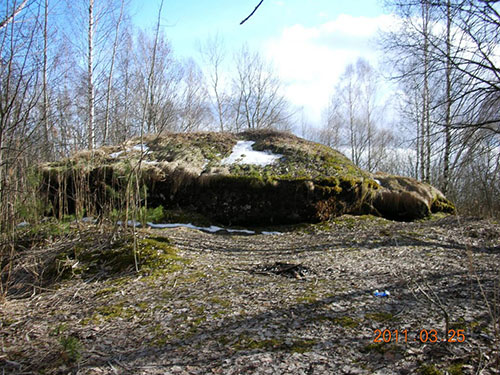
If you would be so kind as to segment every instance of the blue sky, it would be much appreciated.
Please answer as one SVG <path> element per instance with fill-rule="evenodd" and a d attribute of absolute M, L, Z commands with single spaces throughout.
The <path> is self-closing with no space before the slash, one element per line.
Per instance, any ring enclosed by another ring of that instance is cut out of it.
<path fill-rule="evenodd" d="M 285 93 L 295 107 L 303 107 L 306 114 L 313 123 L 319 123 L 321 116 L 321 110 L 326 106 L 329 97 L 338 78 L 348 64 L 354 62 L 359 57 L 364 57 L 376 64 L 378 57 L 374 40 L 378 29 L 390 23 L 390 17 L 385 15 L 380 0 L 355 0 L 351 1 L 315 0 L 265 0 L 257 12 L 248 22 L 241 26 L 238 24 L 257 6 L 258 0 L 195 0 L 173 1 L 165 0 L 162 16 L 162 25 L 177 57 L 183 58 L 192 57 L 198 60 L 198 44 L 217 34 L 222 38 L 229 53 L 238 50 L 245 42 L 252 48 L 260 51 L 264 57 L 271 61 L 284 83 Z M 142 28 L 152 28 L 155 24 L 160 1 L 132 0 L 132 11 L 135 24 Z"/>

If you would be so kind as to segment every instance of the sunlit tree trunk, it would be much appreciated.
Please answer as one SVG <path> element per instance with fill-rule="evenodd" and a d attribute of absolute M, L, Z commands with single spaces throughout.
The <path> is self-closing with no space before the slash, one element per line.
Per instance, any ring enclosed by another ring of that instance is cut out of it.
<path fill-rule="evenodd" d="M 112 90 L 113 77 L 114 69 L 116 54 L 118 46 L 118 40 L 121 23 L 123 15 L 124 7 L 124 0 L 121 0 L 120 13 L 116 25 L 115 29 L 115 33 L 112 52 L 111 59 L 110 69 L 107 82 L 106 102 L 105 109 L 105 115 L 103 133 L 103 145 L 108 143 L 109 130 L 110 116 L 110 106 Z"/>
<path fill-rule="evenodd" d="M 88 143 L 88 148 L 92 150 L 94 148 L 95 140 L 95 129 L 94 125 L 95 119 L 94 120 L 95 112 L 95 103 L 94 80 L 93 72 L 94 64 L 94 0 L 89 0 L 88 15 L 88 51 L 87 60 L 88 64 L 87 75 L 88 93 L 87 91 L 88 111 L 88 125 L 87 129 Z"/>
<path fill-rule="evenodd" d="M 451 75 L 452 71 L 451 58 L 451 1 L 447 0 L 446 9 L 446 18 L 447 22 L 446 33 L 446 96 L 445 133 L 445 143 L 443 159 L 443 178 L 442 191 L 445 195 L 448 191 L 449 181 L 451 145 L 451 129 L 452 123 L 451 119 L 452 101 L 452 88 Z"/>

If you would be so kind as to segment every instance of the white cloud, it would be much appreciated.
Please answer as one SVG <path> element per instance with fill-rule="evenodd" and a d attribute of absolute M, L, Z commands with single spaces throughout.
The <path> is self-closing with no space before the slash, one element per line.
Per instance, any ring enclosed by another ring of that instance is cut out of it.
<path fill-rule="evenodd" d="M 372 18 L 366 17 L 355 17 L 347 15 L 340 15 L 335 20 L 326 22 L 317 26 L 309 27 L 298 24 L 284 29 L 279 37 L 267 41 L 265 45 L 266 56 L 273 62 L 280 76 L 286 85 L 286 93 L 291 102 L 298 107 L 303 107 L 307 115 L 316 123 L 320 122 L 322 109 L 326 108 L 329 98 L 338 79 L 348 64 L 354 62 L 360 57 L 364 57 L 376 65 L 378 53 L 374 40 L 379 29 L 393 28 L 396 22 L 394 17 L 386 15 Z"/>

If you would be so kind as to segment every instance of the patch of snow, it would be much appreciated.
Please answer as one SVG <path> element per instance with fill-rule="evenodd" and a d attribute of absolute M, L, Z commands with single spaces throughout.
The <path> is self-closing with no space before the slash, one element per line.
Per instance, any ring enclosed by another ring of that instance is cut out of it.
<path fill-rule="evenodd" d="M 145 153 L 149 153 L 149 148 L 144 144 L 133 145 L 129 150 L 144 151 Z"/>
<path fill-rule="evenodd" d="M 197 229 L 207 231 L 213 233 L 215 233 L 219 231 L 223 230 L 223 228 L 211 225 L 210 227 L 194 227 Z"/>
<path fill-rule="evenodd" d="M 274 154 L 270 151 L 255 151 L 252 147 L 255 142 L 251 141 L 238 141 L 234 147 L 231 154 L 220 162 L 224 165 L 239 164 L 249 164 L 253 165 L 266 166 L 274 163 L 284 155 Z"/>
<path fill-rule="evenodd" d="M 192 228 L 193 227 L 192 224 L 156 224 L 151 222 L 147 222 L 147 225 L 152 228 L 157 229 L 171 228 L 184 227 Z"/>
<path fill-rule="evenodd" d="M 209 227 L 202 227 L 196 226 L 190 223 L 186 224 L 181 223 L 163 224 L 156 224 L 148 221 L 147 225 L 151 228 L 157 229 L 172 228 L 177 228 L 182 227 L 186 228 L 199 230 L 207 232 L 214 233 L 221 231 L 226 231 L 229 233 L 239 233 L 251 235 L 258 234 L 254 231 L 245 229 L 236 229 L 224 228 L 212 225 Z M 266 235 L 283 235 L 279 232 L 261 232 L 261 234 Z"/>
<path fill-rule="evenodd" d="M 109 155 L 112 158 L 116 158 L 120 156 L 120 155 L 124 153 L 124 151 L 119 151 L 114 153 L 113 153 Z"/>
<path fill-rule="evenodd" d="M 149 161 L 145 160 L 147 161 L 142 161 L 143 164 L 150 165 L 155 165 L 159 164 L 159 161 L 155 160 L 153 161 Z"/>
<path fill-rule="evenodd" d="M 232 233 L 240 233 L 251 234 L 255 234 L 255 231 L 248 230 L 242 229 L 243 230 L 231 229 L 227 229 L 227 232 Z"/>
<path fill-rule="evenodd" d="M 128 226 L 137 227 L 141 227 L 141 223 L 136 221 L 131 220 L 127 221 L 127 223 Z M 124 224 L 123 223 L 122 221 L 117 221 L 117 223 L 116 224 L 120 226 Z"/>
<path fill-rule="evenodd" d="M 274 231 L 272 232 L 262 231 L 261 234 L 264 235 L 283 235 L 283 233 Z"/>
<path fill-rule="evenodd" d="M 28 222 L 24 221 L 18 224 L 17 225 L 16 227 L 18 228 L 22 228 L 26 227 L 30 225 Z"/>
<path fill-rule="evenodd" d="M 150 154 L 149 148 L 144 144 L 138 144 L 124 150 L 113 153 L 109 155 L 112 158 L 117 158 L 124 153 L 129 153 L 127 152 L 135 151 L 144 152 L 145 155 Z"/>
<path fill-rule="evenodd" d="M 223 228 L 215 226 L 206 227 L 202 227 L 196 226 L 190 223 L 186 224 L 182 223 L 162 224 L 156 224 L 151 222 L 147 222 L 147 225 L 152 228 L 160 229 L 167 228 L 177 228 L 182 227 L 186 228 L 193 229 L 210 232 L 213 233 L 223 230 Z"/>

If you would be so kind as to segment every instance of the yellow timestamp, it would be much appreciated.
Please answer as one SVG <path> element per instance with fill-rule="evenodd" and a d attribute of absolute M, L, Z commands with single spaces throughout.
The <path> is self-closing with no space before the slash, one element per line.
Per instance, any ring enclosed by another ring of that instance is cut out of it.
<path fill-rule="evenodd" d="M 386 330 L 376 329 L 374 331 L 375 337 L 373 341 L 376 343 L 405 342 L 437 343 L 438 342 L 461 343 L 465 342 L 465 330 L 461 329 L 449 329 L 447 335 L 443 336 L 439 334 L 438 330 L 432 329 L 422 329 L 415 332 L 411 332 L 406 329 L 402 330 L 397 329 L 393 330 L 385 329 Z"/>

